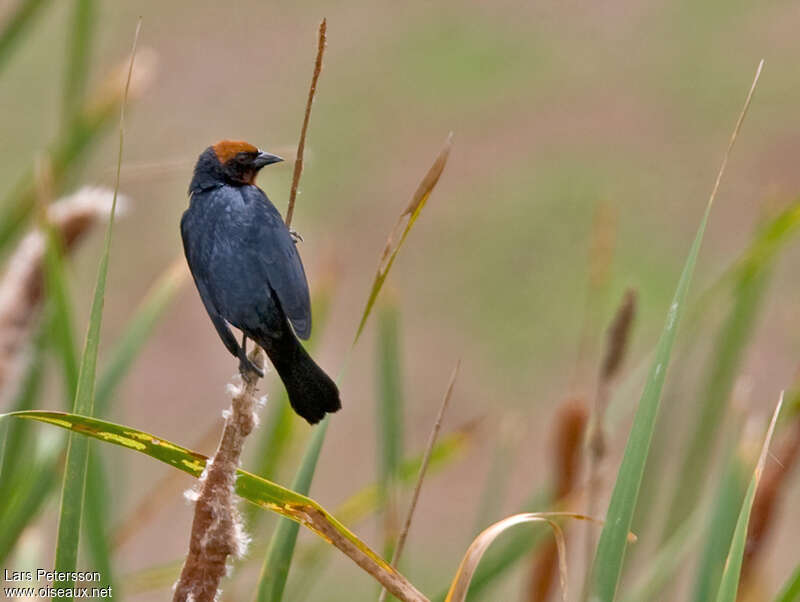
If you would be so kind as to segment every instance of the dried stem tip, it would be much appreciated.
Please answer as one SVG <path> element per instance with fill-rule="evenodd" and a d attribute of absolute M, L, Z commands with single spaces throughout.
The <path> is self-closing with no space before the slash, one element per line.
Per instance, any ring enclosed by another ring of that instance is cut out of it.
<path fill-rule="evenodd" d="M 311 82 L 308 95 L 295 162 L 293 176 L 285 221 L 287 228 L 291 226 L 298 188 L 299 182 L 303 169 L 303 163 L 305 143 L 311 112 L 313 101 L 315 97 L 318 81 L 322 68 L 324 51 L 326 46 L 327 40 L 326 36 L 327 26 L 326 19 L 323 19 L 319 27 L 317 53 Z"/>

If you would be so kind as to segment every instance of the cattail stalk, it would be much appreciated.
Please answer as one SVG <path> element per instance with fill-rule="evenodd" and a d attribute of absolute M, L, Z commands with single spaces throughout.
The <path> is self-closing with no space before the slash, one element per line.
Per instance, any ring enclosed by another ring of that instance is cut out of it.
<path fill-rule="evenodd" d="M 226 564 L 230 556 L 241 557 L 246 550 L 249 539 L 244 531 L 234 492 L 236 472 L 239 466 L 244 441 L 256 425 L 255 411 L 258 405 L 257 390 L 258 374 L 246 370 L 241 373 L 242 386 L 232 386 L 233 395 L 231 408 L 223 414 L 226 420 L 223 434 L 216 452 L 209 461 L 199 483 L 199 490 L 191 491 L 190 498 L 197 498 L 190 539 L 189 551 L 174 591 L 173 602 L 213 602 L 217 597 L 221 580 L 226 574 Z M 256 366 L 263 366 L 263 351 L 257 346 L 250 355 L 250 359 Z"/>

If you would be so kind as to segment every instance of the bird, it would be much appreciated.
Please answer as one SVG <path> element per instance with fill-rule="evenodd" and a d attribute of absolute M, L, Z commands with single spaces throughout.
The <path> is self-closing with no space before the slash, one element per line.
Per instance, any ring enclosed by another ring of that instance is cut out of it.
<path fill-rule="evenodd" d="M 237 140 L 222 140 L 207 148 L 199 155 L 188 191 L 190 201 L 180 223 L 183 246 L 188 265 L 203 304 L 220 338 L 230 353 L 239 359 L 239 372 L 252 371 L 263 377 L 263 372 L 247 358 L 247 339 L 261 346 L 284 384 L 293 410 L 310 424 L 316 424 L 327 414 L 341 409 L 339 390 L 332 379 L 317 365 L 304 348 L 299 339 L 308 340 L 312 326 L 309 288 L 303 265 L 296 246 L 299 237 L 288 229 L 276 207 L 254 181 L 262 167 L 282 161 L 281 157 L 263 151 L 251 144 Z M 231 325 L 239 330 L 242 335 L 241 345 L 231 330 Z"/>

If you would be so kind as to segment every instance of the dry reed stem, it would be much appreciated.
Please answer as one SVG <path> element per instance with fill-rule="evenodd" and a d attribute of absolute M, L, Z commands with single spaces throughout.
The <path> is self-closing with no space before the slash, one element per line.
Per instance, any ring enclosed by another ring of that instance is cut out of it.
<path fill-rule="evenodd" d="M 566 500 L 574 491 L 578 482 L 583 441 L 588 415 L 587 405 L 581 399 L 574 399 L 561 403 L 556 420 L 553 456 L 554 476 L 554 499 L 559 500 Z M 528 599 L 532 602 L 543 602 L 550 597 L 558 568 L 558 548 L 555 540 L 548 540 L 543 549 L 535 555 L 528 590 Z"/>
<path fill-rule="evenodd" d="M 379 564 L 349 539 L 345 537 L 328 522 L 322 513 L 313 508 L 308 508 L 302 511 L 303 518 L 319 533 L 329 540 L 332 544 L 383 585 L 383 591 L 389 591 L 396 597 L 405 602 L 428 602 L 428 598 L 416 589 L 406 578 L 391 567 Z"/>
<path fill-rule="evenodd" d="M 227 571 L 227 561 L 230 556 L 242 556 L 249 540 L 243 530 L 234 492 L 236 470 L 239 466 L 244 441 L 256 424 L 255 411 L 258 405 L 257 392 L 258 375 L 245 370 L 241 374 L 242 386 L 235 387 L 230 410 L 225 411 L 226 423 L 217 451 L 207 464 L 200 481 L 190 539 L 189 551 L 173 596 L 173 602 L 211 602 L 216 599 L 221 581 Z M 254 365 L 263 365 L 263 351 L 257 346 L 249 356 Z"/>
<path fill-rule="evenodd" d="M 303 168 L 303 161 L 305 145 L 305 141 L 313 102 L 316 92 L 318 80 L 322 69 L 323 57 L 327 39 L 326 34 L 327 24 L 324 18 L 319 26 L 317 53 L 301 130 L 301 134 L 297 150 L 296 159 L 294 165 L 293 177 L 285 220 L 287 227 L 291 226 L 299 183 Z"/>
<path fill-rule="evenodd" d="M 398 538 L 391 562 L 392 567 L 396 567 L 405 546 L 411 524 L 430 459 L 431 454 L 440 430 L 444 415 L 450 400 L 460 367 L 460 359 L 454 368 L 434 425 L 428 440 L 409 508 L 403 527 Z M 386 597 L 386 587 L 380 593 L 378 601 L 382 602 Z"/>
<path fill-rule="evenodd" d="M 7 260 L 5 273 L 0 281 L 0 390 L 4 398 L 10 392 L 24 362 L 25 351 L 32 327 L 41 305 L 43 289 L 43 268 L 46 249 L 46 237 L 40 229 L 35 229 L 20 240 L 15 251 Z M 110 190 L 87 187 L 50 205 L 45 212 L 45 217 L 59 238 L 66 252 L 73 250 L 81 238 L 99 221 L 109 215 L 113 194 Z"/>

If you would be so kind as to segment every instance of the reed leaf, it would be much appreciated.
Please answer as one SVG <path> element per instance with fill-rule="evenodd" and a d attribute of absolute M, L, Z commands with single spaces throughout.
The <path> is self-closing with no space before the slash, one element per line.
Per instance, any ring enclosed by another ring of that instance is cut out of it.
<path fill-rule="evenodd" d="M 725 563 L 720 585 L 716 598 L 717 602 L 736 602 L 738 590 L 740 575 L 747 538 L 747 534 L 750 515 L 758 486 L 763 473 L 776 423 L 783 404 L 783 393 L 782 393 L 772 417 L 762 446 L 760 455 L 741 508 L 734 533 Z"/>

